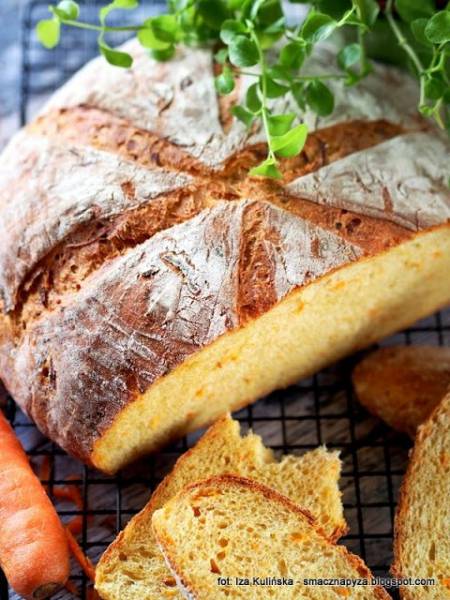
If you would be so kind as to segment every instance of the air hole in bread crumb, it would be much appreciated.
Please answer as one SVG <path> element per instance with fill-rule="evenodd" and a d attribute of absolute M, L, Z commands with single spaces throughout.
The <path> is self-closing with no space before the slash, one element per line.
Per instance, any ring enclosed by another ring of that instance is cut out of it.
<path fill-rule="evenodd" d="M 168 577 L 163 582 L 165 586 L 173 588 L 174 587 L 176 587 L 176 581 L 174 578 Z"/>
<path fill-rule="evenodd" d="M 436 549 L 435 544 L 433 541 L 430 546 L 429 553 L 429 559 L 433 562 L 435 561 L 436 555 Z"/>
<path fill-rule="evenodd" d="M 194 516 L 195 517 L 199 517 L 201 513 L 201 512 L 199 508 L 200 507 L 194 506 L 192 508 Z"/>
<path fill-rule="evenodd" d="M 210 561 L 210 571 L 213 573 L 217 574 L 221 574 L 221 572 L 217 564 L 213 558 L 211 558 Z"/>
<path fill-rule="evenodd" d="M 226 554 L 224 551 L 217 553 L 217 557 L 219 560 L 223 560 L 225 558 Z"/>
<path fill-rule="evenodd" d="M 279 568 L 280 575 L 282 576 L 286 576 L 287 574 L 287 567 L 286 563 L 284 559 L 280 559 L 278 564 Z"/>
<path fill-rule="evenodd" d="M 226 529 L 228 526 L 228 524 L 229 523 L 221 521 L 223 522 L 218 523 L 218 528 L 221 529 Z"/>
<path fill-rule="evenodd" d="M 226 547 L 228 545 L 229 541 L 229 540 L 225 538 L 221 538 L 220 540 L 219 538 L 219 545 L 222 547 Z"/>
<path fill-rule="evenodd" d="M 119 552 L 119 560 L 122 561 L 127 561 L 128 559 L 127 555 L 126 554 L 121 552 L 120 554 Z"/>

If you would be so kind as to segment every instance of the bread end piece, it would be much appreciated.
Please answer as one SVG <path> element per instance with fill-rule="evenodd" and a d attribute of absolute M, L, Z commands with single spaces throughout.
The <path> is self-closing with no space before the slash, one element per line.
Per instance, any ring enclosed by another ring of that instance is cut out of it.
<path fill-rule="evenodd" d="M 447 394 L 441 403 L 434 411 L 428 420 L 419 428 L 407 472 L 403 482 L 395 521 L 394 562 L 392 571 L 397 577 L 434 578 L 438 584 L 434 586 L 412 586 L 404 587 L 401 592 L 403 600 L 450 600 L 450 394 Z"/>
<path fill-rule="evenodd" d="M 358 400 L 372 413 L 398 431 L 406 433 L 414 438 L 418 426 L 426 420 L 445 395 L 450 385 L 450 348 L 444 347 L 414 345 L 416 346 L 395 346 L 381 348 L 370 354 L 358 364 L 353 373 L 353 383 Z"/>

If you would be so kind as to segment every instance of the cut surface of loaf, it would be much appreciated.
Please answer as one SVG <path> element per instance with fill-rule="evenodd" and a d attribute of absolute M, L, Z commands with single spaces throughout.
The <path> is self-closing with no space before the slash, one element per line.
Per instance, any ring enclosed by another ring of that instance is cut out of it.
<path fill-rule="evenodd" d="M 162 507 L 186 485 L 212 476 L 228 473 L 249 477 L 277 490 L 310 512 L 316 519 L 317 524 L 329 538 L 335 540 L 345 533 L 346 528 L 338 483 L 341 465 L 337 453 L 326 451 L 323 447 L 309 452 L 300 457 L 288 456 L 277 462 L 271 450 L 264 446 L 259 436 L 250 433 L 241 438 L 238 422 L 225 415 L 210 428 L 193 448 L 180 457 L 173 470 L 158 487 L 144 509 L 134 517 L 105 552 L 96 567 L 96 589 L 104 600 L 161 600 L 182 597 L 158 547 L 151 528 L 151 522 L 154 511 Z"/>
<path fill-rule="evenodd" d="M 335 545 L 318 532 L 309 514 L 285 497 L 272 489 L 248 479 L 227 475 L 222 475 L 187 487 L 153 515 L 153 528 L 158 542 L 186 597 L 198 600 L 209 600 L 219 598 L 247 599 L 275 598 L 279 600 L 296 599 L 309 599 L 326 600 L 344 595 L 355 600 L 388 599 L 387 593 L 379 587 L 365 586 L 344 588 L 338 584 L 333 587 L 305 584 L 304 579 L 370 579 L 370 572 L 359 558 L 351 554 L 342 546 Z M 236 578 L 249 579 L 252 583 L 254 578 L 292 579 L 292 585 L 239 586 Z M 230 578 L 230 585 L 220 584 L 218 577 Z"/>
<path fill-rule="evenodd" d="M 418 426 L 425 421 L 434 409 L 441 401 L 450 386 L 450 348 L 445 347 L 413 345 L 415 346 L 397 346 L 381 348 L 370 354 L 359 363 L 353 373 L 353 383 L 359 401 L 370 411 L 396 430 L 407 433 L 414 438 Z"/>
<path fill-rule="evenodd" d="M 319 118 L 308 112 L 302 116 L 312 131 L 300 156 L 280 161 L 284 179 L 277 182 L 248 177 L 248 169 L 262 160 L 266 151 L 262 129 L 249 131 L 236 119 L 228 119 L 214 88 L 213 54 L 210 50 L 181 48 L 168 63 L 154 62 L 134 40 L 126 48 L 135 57 L 132 70 L 118 70 L 99 59 L 90 63 L 59 91 L 37 119 L 11 140 L 0 161 L 0 377 L 12 395 L 45 434 L 80 459 L 110 474 L 134 459 L 269 392 L 288 385 L 339 358 L 415 321 L 450 302 L 450 191 L 447 185 L 448 142 L 415 115 L 415 82 L 393 68 L 380 66 L 355 90 L 332 80 L 337 108 L 331 117 Z M 324 45 L 311 60 L 310 69 L 332 68 L 331 49 Z M 237 101 L 243 98 L 252 79 L 244 76 L 237 86 Z M 281 98 L 273 108 L 280 113 L 299 110 Z M 385 95 L 386 88 L 396 87 L 395 97 Z"/>
<path fill-rule="evenodd" d="M 450 394 L 448 394 L 426 422 L 419 428 L 407 472 L 403 482 L 395 522 L 394 562 L 393 569 L 394 574 L 403 578 L 434 578 L 435 585 L 408 586 L 402 589 L 402 597 L 406 600 L 448 600 L 450 596 L 450 430 Z"/>

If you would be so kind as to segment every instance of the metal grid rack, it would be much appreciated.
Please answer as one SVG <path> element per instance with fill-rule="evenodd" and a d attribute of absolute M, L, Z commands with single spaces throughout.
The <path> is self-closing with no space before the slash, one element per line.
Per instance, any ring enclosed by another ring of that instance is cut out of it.
<path fill-rule="evenodd" d="M 406 464 L 410 443 L 408 439 L 390 430 L 363 410 L 354 398 L 350 377 L 353 366 L 362 355 L 349 358 L 320 373 L 285 390 L 276 392 L 235 415 L 241 422 L 243 431 L 250 427 L 279 454 L 286 453 L 300 454 L 321 444 L 326 444 L 328 448 L 340 450 L 343 466 L 341 485 L 346 516 L 351 531 L 342 542 L 363 558 L 376 575 L 387 575 L 392 557 L 392 527 L 397 495 Z M 81 515 L 82 529 L 79 541 L 84 551 L 95 561 L 131 517 L 142 508 L 155 486 L 176 460 L 198 437 L 198 433 L 157 455 L 141 461 L 113 478 L 104 476 L 82 465 L 41 436 L 34 426 L 15 407 L 11 400 L 7 409 L 8 416 L 26 448 L 34 466 L 39 469 L 43 460 L 50 460 L 49 494 L 53 495 L 57 486 L 78 486 L 84 504 L 80 509 L 70 503 L 54 500 L 64 522 Z M 80 31 L 66 31 L 60 48 L 52 52 L 41 49 L 33 33 L 36 22 L 47 15 L 47 0 L 32 0 L 24 10 L 22 39 L 23 53 L 20 116 L 23 124 L 46 95 L 60 85 L 89 58 L 97 53 L 95 37 Z M 450 344 L 450 313 L 441 313 L 421 322 L 414 327 L 383 342 L 383 344 L 406 343 Z M 72 570 L 72 581 L 78 587 L 80 598 L 88 598 L 90 584 L 75 563 Z M 84 16 L 94 18 L 100 1 L 87 1 L 83 3 Z M 0 599 L 17 599 L 0 574 Z M 146 15 L 159 11 L 164 2 L 144 2 Z M 67 600 L 73 596 L 62 591 L 56 598 Z"/>

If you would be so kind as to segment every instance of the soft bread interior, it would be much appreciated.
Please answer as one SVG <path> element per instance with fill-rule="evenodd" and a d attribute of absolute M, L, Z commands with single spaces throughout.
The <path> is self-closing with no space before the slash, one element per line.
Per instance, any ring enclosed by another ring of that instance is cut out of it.
<path fill-rule="evenodd" d="M 187 487 L 153 515 L 152 525 L 156 538 L 169 565 L 178 579 L 180 588 L 185 589 L 185 597 L 201 600 L 217 600 L 224 598 L 255 600 L 270 598 L 278 600 L 329 600 L 343 596 L 356 600 L 388 600 L 389 596 L 381 588 L 372 586 L 308 585 L 304 579 L 371 579 L 370 572 L 358 557 L 349 553 L 344 547 L 335 545 L 321 535 L 301 508 L 273 490 L 251 480 L 223 475 Z M 260 586 L 253 581 L 254 577 L 270 581 Z M 252 583 L 247 586 L 238 584 L 239 580 L 247 578 Z"/>
<path fill-rule="evenodd" d="M 103 600 L 181 600 L 181 595 L 158 547 L 151 528 L 152 514 L 190 483 L 216 475 L 231 473 L 251 478 L 276 490 L 307 510 L 316 518 L 316 523 L 328 538 L 335 540 L 346 532 L 346 526 L 338 483 L 341 465 L 337 453 L 318 448 L 301 456 L 288 455 L 278 462 L 271 450 L 264 446 L 260 437 L 251 433 L 241 438 L 239 423 L 226 416 L 213 424 L 194 447 L 180 457 L 172 471 L 158 487 L 143 510 L 133 518 L 105 552 L 96 568 L 96 589 Z"/>
<path fill-rule="evenodd" d="M 412 239 L 372 258 L 364 259 L 337 270 L 292 293 L 268 312 L 237 330 L 230 332 L 188 359 L 122 410 L 112 425 L 95 444 L 92 455 L 93 464 L 103 471 L 112 473 L 142 454 L 155 450 L 173 439 L 213 421 L 226 411 L 237 409 L 278 388 L 284 387 L 340 358 L 416 321 L 450 302 L 450 228 L 449 224 L 418 234 Z"/>
<path fill-rule="evenodd" d="M 419 428 L 407 473 L 403 481 L 395 522 L 394 557 L 393 573 L 400 578 L 435 579 L 435 585 L 420 585 L 406 586 L 401 589 L 402 600 L 450 600 L 450 409 L 450 395 L 448 393 L 426 422 Z"/>

